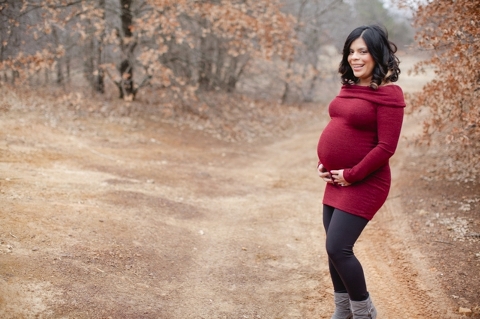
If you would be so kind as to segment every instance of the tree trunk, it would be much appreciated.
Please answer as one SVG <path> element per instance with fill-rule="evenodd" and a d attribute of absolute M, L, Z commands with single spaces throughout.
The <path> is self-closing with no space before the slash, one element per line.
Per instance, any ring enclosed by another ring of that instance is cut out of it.
<path fill-rule="evenodd" d="M 231 60 L 228 72 L 228 76 L 226 84 L 226 89 L 229 93 L 234 91 L 237 83 L 238 79 L 236 72 L 237 69 L 238 59 L 237 57 L 232 57 Z"/>
<path fill-rule="evenodd" d="M 206 37 L 202 37 L 200 47 L 201 53 L 200 51 L 199 74 L 199 86 L 201 90 L 207 91 L 211 89 L 212 71 L 212 55 L 213 53 L 212 46 L 209 40 L 208 34 Z"/>
<path fill-rule="evenodd" d="M 94 80 L 94 73 L 95 67 L 94 62 L 95 64 L 94 58 L 92 53 L 94 49 L 94 40 L 92 37 L 89 42 L 88 42 L 86 55 L 84 59 L 84 76 L 88 83 L 93 86 Z"/>
<path fill-rule="evenodd" d="M 50 80 L 49 79 L 49 70 L 46 66 L 44 69 L 45 82 L 44 84 L 48 85 Z"/>
<path fill-rule="evenodd" d="M 291 68 L 292 60 L 294 58 L 290 58 L 288 63 L 287 72 L 288 72 L 286 78 L 284 85 L 284 90 L 281 99 L 281 104 L 285 104 L 287 100 L 290 93 L 290 83 L 289 85 L 290 77 Z"/>
<path fill-rule="evenodd" d="M 62 70 L 62 58 L 57 58 L 56 61 L 56 75 L 57 77 L 56 82 L 59 86 L 60 85 L 64 83 L 64 76 Z M 59 47 L 60 45 L 61 40 L 56 27 L 54 27 L 52 32 L 54 37 L 56 47 Z"/>
<path fill-rule="evenodd" d="M 65 58 L 65 60 L 66 74 L 67 82 L 70 82 L 71 78 L 71 59 L 70 55 L 67 50 Z"/>
<path fill-rule="evenodd" d="M 16 79 L 20 77 L 20 75 L 18 71 L 17 70 L 13 70 L 15 71 L 12 71 L 12 77 L 11 84 L 14 85 L 15 85 Z"/>
<path fill-rule="evenodd" d="M 57 79 L 56 81 L 58 85 L 60 85 L 64 83 L 64 77 L 62 67 L 62 59 L 58 59 L 57 62 L 56 67 Z"/>
<path fill-rule="evenodd" d="M 104 79 L 105 75 L 104 71 L 101 66 L 103 62 L 103 49 L 105 33 L 105 28 L 101 33 L 99 38 L 97 42 L 97 46 L 96 67 L 97 73 L 94 85 L 94 88 L 96 92 L 103 94 L 105 93 L 105 86 Z M 105 0 L 99 0 L 99 8 L 103 11 L 102 15 L 102 19 L 105 20 Z"/>
<path fill-rule="evenodd" d="M 290 93 L 290 84 L 289 84 L 292 65 L 293 60 L 294 56 L 290 57 L 288 62 L 287 73 L 284 86 L 284 90 L 281 99 L 281 103 L 284 104 L 287 100 Z M 308 2 L 308 0 L 302 0 L 298 13 L 297 18 L 297 20 L 296 24 L 294 28 L 297 33 L 300 29 L 302 20 L 303 13 L 306 6 Z"/>
<path fill-rule="evenodd" d="M 121 8 L 121 19 L 123 35 L 122 42 L 122 50 L 125 57 L 120 65 L 119 71 L 121 76 L 121 80 L 117 85 L 120 91 L 120 98 L 128 100 L 133 100 L 135 97 L 135 91 L 133 79 L 133 65 L 131 61 L 133 60 L 133 54 L 136 46 L 136 42 L 132 40 L 133 35 L 132 31 L 133 25 L 133 16 L 131 10 L 131 5 L 134 0 L 120 0 Z"/>
<path fill-rule="evenodd" d="M 133 70 L 131 65 L 128 59 L 126 59 L 121 63 L 120 68 L 120 73 L 122 76 L 122 78 L 118 85 L 120 93 L 120 98 L 128 100 L 133 100 L 134 98 L 133 74 Z"/>
<path fill-rule="evenodd" d="M 225 49 L 222 48 L 221 45 L 217 45 L 217 51 L 216 64 L 215 62 L 216 67 L 214 81 L 214 89 L 221 88 L 222 88 L 224 80 L 223 77 L 224 77 L 225 69 L 224 71 L 226 56 L 227 54 Z"/>

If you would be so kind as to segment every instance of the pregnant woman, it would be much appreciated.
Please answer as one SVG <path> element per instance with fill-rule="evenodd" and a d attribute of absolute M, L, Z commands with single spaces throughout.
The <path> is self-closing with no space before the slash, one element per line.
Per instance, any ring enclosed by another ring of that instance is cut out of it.
<path fill-rule="evenodd" d="M 392 83 L 397 81 L 400 73 L 399 61 L 395 54 L 397 47 L 388 40 L 387 32 L 378 26 L 361 26 L 352 31 L 346 40 L 343 50 L 343 56 L 339 69 L 343 85 L 339 93 L 329 105 L 329 114 L 331 119 L 321 134 L 317 149 L 319 161 L 317 168 L 319 176 L 327 183 L 323 199 L 323 221 L 326 233 L 326 248 L 329 259 L 329 268 L 334 290 L 335 311 L 331 319 L 373 319 L 378 316 L 368 292 L 362 267 L 353 252 L 354 245 L 364 228 L 384 203 L 390 190 L 391 179 L 389 160 L 396 150 L 402 124 L 405 104 L 402 89 Z"/>

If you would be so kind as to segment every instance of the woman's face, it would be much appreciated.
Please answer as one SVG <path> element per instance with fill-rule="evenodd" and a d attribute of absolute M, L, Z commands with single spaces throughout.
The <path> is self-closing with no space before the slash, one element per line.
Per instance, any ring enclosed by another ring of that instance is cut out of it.
<path fill-rule="evenodd" d="M 364 40 L 360 37 L 352 42 L 350 48 L 350 52 L 348 58 L 348 62 L 353 71 L 355 77 L 359 78 L 359 85 L 369 86 L 371 82 L 372 77 L 372 73 L 375 66 L 375 62 L 373 58 L 369 52 L 366 44 Z"/>

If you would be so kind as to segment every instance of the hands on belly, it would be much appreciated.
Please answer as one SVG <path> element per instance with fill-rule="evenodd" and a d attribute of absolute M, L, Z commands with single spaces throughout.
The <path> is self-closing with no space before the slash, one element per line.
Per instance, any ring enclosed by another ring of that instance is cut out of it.
<path fill-rule="evenodd" d="M 337 184 L 341 186 L 347 186 L 352 185 L 346 181 L 343 176 L 344 169 L 327 171 L 325 167 L 320 163 L 317 168 L 318 173 L 319 177 L 323 179 L 325 182 L 330 183 L 335 185 Z"/>

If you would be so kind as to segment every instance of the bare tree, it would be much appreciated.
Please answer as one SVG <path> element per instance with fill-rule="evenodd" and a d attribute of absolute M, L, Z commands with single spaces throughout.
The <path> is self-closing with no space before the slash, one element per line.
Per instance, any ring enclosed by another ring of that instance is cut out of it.
<path fill-rule="evenodd" d="M 295 29 L 298 39 L 298 43 L 295 56 L 288 62 L 283 93 L 280 101 L 284 103 L 291 99 L 299 99 L 302 101 L 312 101 L 315 87 L 322 72 L 319 68 L 319 57 L 324 47 L 334 42 L 335 34 L 340 29 L 346 24 L 339 23 L 339 16 L 350 17 L 350 7 L 341 0 L 305 0 L 299 1 L 285 0 L 286 6 L 290 12 L 294 13 L 296 17 L 296 22 Z"/>

